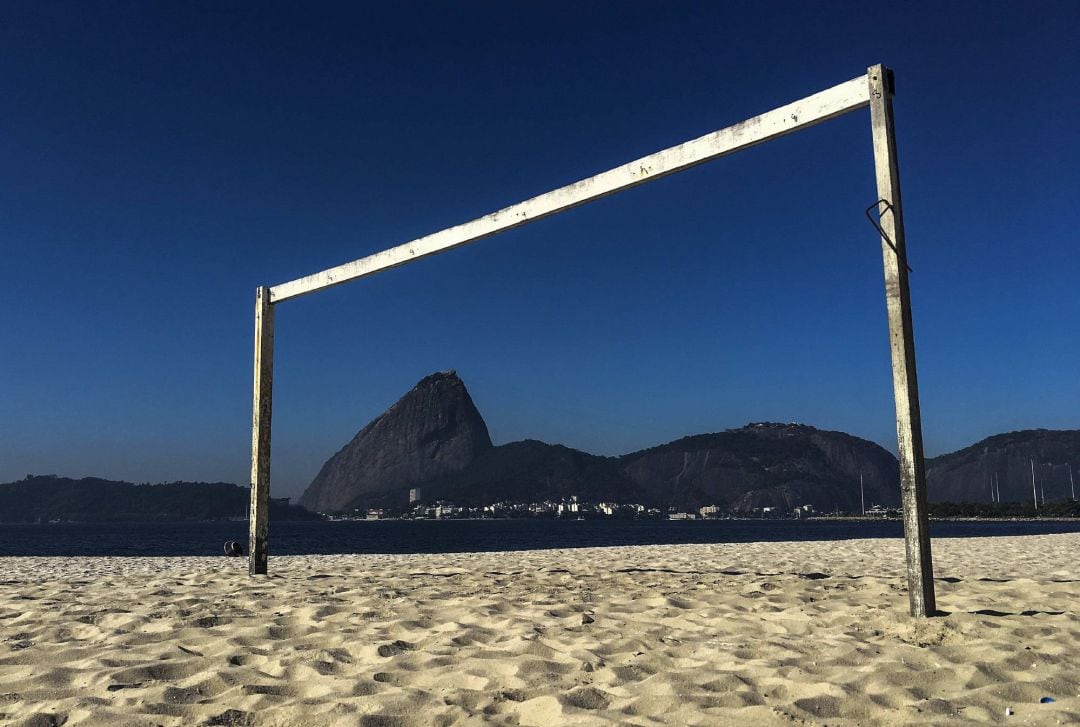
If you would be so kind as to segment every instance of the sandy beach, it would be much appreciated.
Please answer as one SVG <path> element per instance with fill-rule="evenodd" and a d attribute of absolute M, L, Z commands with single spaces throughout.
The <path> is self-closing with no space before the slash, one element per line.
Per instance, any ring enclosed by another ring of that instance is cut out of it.
<path fill-rule="evenodd" d="M 524 724 L 821 725 L 1002 723 L 1038 725 L 1080 723 L 1080 534 L 934 540 L 939 608 L 948 615 L 916 623 L 908 617 L 901 540 L 653 546 L 474 554 L 272 557 L 270 577 L 248 578 L 243 560 L 222 558 L 0 558 L 0 723 L 36 725 L 375 725 Z"/>

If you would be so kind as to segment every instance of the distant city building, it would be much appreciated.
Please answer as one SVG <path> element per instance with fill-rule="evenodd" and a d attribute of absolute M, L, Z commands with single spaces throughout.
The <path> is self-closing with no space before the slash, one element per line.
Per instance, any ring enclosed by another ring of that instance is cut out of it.
<path fill-rule="evenodd" d="M 410 489 L 409 494 L 409 503 L 412 504 L 420 501 L 422 496 L 420 487 Z"/>

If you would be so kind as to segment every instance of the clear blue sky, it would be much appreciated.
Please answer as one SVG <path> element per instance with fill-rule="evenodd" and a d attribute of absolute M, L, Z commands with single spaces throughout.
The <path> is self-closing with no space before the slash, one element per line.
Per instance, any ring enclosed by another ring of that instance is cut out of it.
<path fill-rule="evenodd" d="M 0 14 L 0 481 L 51 472 L 135 480 L 248 480 L 253 291 L 383 249 L 718 128 L 861 74 L 877 61 L 893 66 L 925 437 L 929 454 L 951 451 L 1001 430 L 1080 427 L 1078 239 L 1080 3 L 555 3 L 206 3 L 8 2 Z M 879 242 L 862 214 L 874 197 L 868 112 L 863 111 L 462 249 L 278 307 L 273 477 L 275 495 L 298 494 L 329 455 L 428 372 L 458 369 L 499 443 L 532 436 L 608 455 L 759 420 L 799 421 L 864 436 L 896 451 Z"/>

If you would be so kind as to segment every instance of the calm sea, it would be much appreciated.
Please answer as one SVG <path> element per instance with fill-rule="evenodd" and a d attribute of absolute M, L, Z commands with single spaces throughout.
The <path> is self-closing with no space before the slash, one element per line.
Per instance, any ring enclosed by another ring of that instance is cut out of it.
<path fill-rule="evenodd" d="M 471 521 L 277 522 L 270 525 L 270 553 L 275 555 L 302 554 L 472 552 L 627 545 L 819 540 L 895 537 L 903 535 L 900 521 L 589 521 L 497 520 Z M 247 522 L 179 523 L 0 525 L 0 556 L 51 555 L 221 555 L 226 539 L 247 543 Z M 973 537 L 1080 532 L 1080 521 L 1017 521 L 1013 522 L 932 522 L 932 537 Z"/>

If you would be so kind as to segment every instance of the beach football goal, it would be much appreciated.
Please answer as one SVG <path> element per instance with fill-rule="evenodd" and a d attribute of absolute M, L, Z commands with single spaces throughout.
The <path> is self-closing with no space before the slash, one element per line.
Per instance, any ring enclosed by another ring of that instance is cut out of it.
<path fill-rule="evenodd" d="M 288 300 L 339 285 L 455 248 L 768 141 L 869 106 L 877 190 L 876 201 L 866 209 L 879 234 L 882 249 L 895 407 L 901 496 L 910 609 L 914 617 L 931 616 L 936 610 L 927 510 L 925 470 L 905 242 L 893 114 L 894 80 L 892 70 L 877 64 L 858 77 L 725 128 L 657 152 L 469 221 L 347 263 L 278 285 L 258 287 L 255 302 L 253 416 L 251 455 L 251 498 L 249 522 L 249 574 L 267 573 L 274 325 L 274 306 Z"/>

